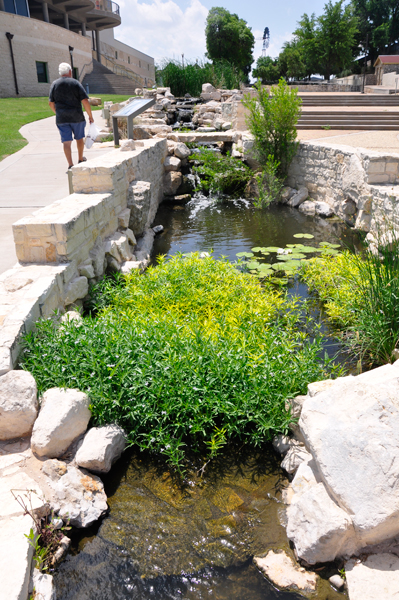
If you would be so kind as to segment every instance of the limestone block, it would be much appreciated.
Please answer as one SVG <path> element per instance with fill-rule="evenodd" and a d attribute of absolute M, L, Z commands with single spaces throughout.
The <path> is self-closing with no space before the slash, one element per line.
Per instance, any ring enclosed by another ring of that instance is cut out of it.
<path fill-rule="evenodd" d="M 135 254 L 137 261 L 149 261 L 154 241 L 155 233 L 152 229 L 147 229 L 142 237 L 138 241 Z"/>
<path fill-rule="evenodd" d="M 133 260 L 124 262 L 120 266 L 120 271 L 125 274 L 127 274 L 136 269 L 142 271 L 142 262 L 140 261 L 135 260 L 136 256 L 133 256 Z"/>
<path fill-rule="evenodd" d="M 138 243 L 137 242 L 133 232 L 131 229 L 128 228 L 123 231 L 123 232 L 126 236 L 130 244 L 134 246 Z"/>
<path fill-rule="evenodd" d="M 308 195 L 308 190 L 306 187 L 302 187 L 288 200 L 287 205 L 294 208 L 297 208 L 307 199 Z"/>
<path fill-rule="evenodd" d="M 343 378 L 328 389 L 305 401 L 303 407 L 299 425 L 307 446 L 312 454 L 330 495 L 350 514 L 357 536 L 363 545 L 383 542 L 399 533 L 399 499 L 396 489 L 396 483 L 399 478 L 399 433 L 397 425 L 399 417 L 399 407 L 397 401 L 399 390 L 398 376 L 382 381 L 378 372 L 374 382 L 372 370 L 366 380 L 355 377 Z M 392 367 L 389 372 L 395 374 L 397 367 Z"/>
<path fill-rule="evenodd" d="M 176 157 L 183 160 L 187 158 L 191 155 L 191 150 L 184 143 L 180 142 L 175 145 L 174 149 L 174 153 Z M 169 141 L 168 144 L 170 143 Z"/>
<path fill-rule="evenodd" d="M 182 173 L 175 171 L 171 171 L 164 174 L 163 188 L 165 195 L 171 196 L 175 195 L 179 187 L 182 182 Z"/>
<path fill-rule="evenodd" d="M 88 279 L 93 279 L 95 276 L 94 268 L 90 260 L 90 263 L 86 263 L 78 266 L 79 275 L 82 276 L 86 277 Z"/>
<path fill-rule="evenodd" d="M 221 101 L 221 93 L 218 91 L 214 91 L 216 92 L 204 93 L 206 92 L 201 93 L 201 95 L 200 96 L 203 101 L 206 102 L 210 100 Z"/>
<path fill-rule="evenodd" d="M 334 212 L 331 206 L 325 202 L 323 202 L 317 201 L 319 202 L 315 202 L 315 210 L 317 215 L 324 218 L 328 218 L 333 216 Z"/>
<path fill-rule="evenodd" d="M 128 197 L 127 202 L 131 212 L 129 223 L 129 228 L 134 232 L 135 236 L 141 235 L 145 228 L 148 216 L 149 215 L 152 202 L 152 184 L 145 181 L 133 181 L 129 187 L 128 192 Z"/>
<path fill-rule="evenodd" d="M 151 139 L 152 137 L 151 133 L 144 127 L 143 126 L 135 125 L 133 128 L 133 136 L 134 140 L 140 140 Z"/>
<path fill-rule="evenodd" d="M 281 193 L 281 198 L 280 202 L 284 204 L 288 202 L 296 192 L 296 189 L 287 186 L 285 187 L 284 187 Z"/>
<path fill-rule="evenodd" d="M 281 464 L 281 467 L 291 474 L 294 473 L 303 462 L 308 462 L 312 457 L 310 453 L 306 449 L 304 445 L 300 444 L 294 444 L 296 445 L 291 445 L 284 459 Z"/>
<path fill-rule="evenodd" d="M 122 260 L 129 260 L 133 257 L 130 249 L 128 237 L 124 234 L 120 233 L 116 233 L 113 237 L 117 247 Z"/>
<path fill-rule="evenodd" d="M 294 542 L 298 557 L 310 564 L 332 561 L 338 556 L 351 555 L 356 549 L 356 539 L 354 529 L 349 515 L 332 500 L 322 483 L 311 482 L 307 481 L 295 485 L 295 478 L 302 479 L 302 472 L 299 467 L 292 485 L 295 493 L 287 510 L 287 537 Z M 304 489 L 299 491 L 301 484 Z"/>
<path fill-rule="evenodd" d="M 216 92 L 216 88 L 212 85 L 209 83 L 205 83 L 203 84 L 202 85 L 202 92 L 205 93 L 209 93 Z"/>
<path fill-rule="evenodd" d="M 60 323 L 65 323 L 72 322 L 72 321 L 77 325 L 81 323 L 83 319 L 82 318 L 81 314 L 76 310 L 70 310 L 63 314 L 60 320 L 62 322 Z"/>
<path fill-rule="evenodd" d="M 303 203 L 299 205 L 298 210 L 303 213 L 309 216 L 314 216 L 316 213 L 316 203 L 312 201 L 304 201 Z"/>
<path fill-rule="evenodd" d="M 390 600 L 394 600 L 398 597 L 399 581 L 399 559 L 396 555 L 388 553 L 383 553 L 368 556 L 364 562 L 354 559 L 349 560 L 345 565 L 345 572 L 350 600 L 373 600 L 377 599 Z"/>
<path fill-rule="evenodd" d="M 44 574 L 35 568 L 33 572 L 32 579 L 32 587 L 35 591 L 35 598 L 38 598 L 40 600 L 56 600 L 56 593 L 53 584 L 53 576 L 48 574 Z"/>
<path fill-rule="evenodd" d="M 96 277 L 100 277 L 103 275 L 104 271 L 105 246 L 100 238 L 99 238 L 94 246 L 90 252 L 90 257 L 92 258 L 93 264 L 94 273 Z"/>
<path fill-rule="evenodd" d="M 88 293 L 88 280 L 86 276 L 81 276 L 72 280 L 65 290 L 65 306 L 73 303 L 77 300 L 85 297 Z"/>
<path fill-rule="evenodd" d="M 167 142 L 168 154 L 173 156 L 175 148 L 177 143 L 172 141 L 173 140 L 168 140 Z"/>
<path fill-rule="evenodd" d="M 13 368 L 13 362 L 11 354 L 10 348 L 6 347 L 0 347 L 0 376 L 2 376 Z"/>
<path fill-rule="evenodd" d="M 20 370 L 11 370 L 0 378 L 0 440 L 4 440 L 28 436 L 31 432 L 38 412 L 37 389 L 35 380 L 29 372 Z"/>
<path fill-rule="evenodd" d="M 48 482 L 53 491 L 53 497 L 50 497 L 50 502 L 55 511 L 64 520 L 70 520 L 71 525 L 77 527 L 87 527 L 96 521 L 108 510 L 107 499 L 102 482 L 100 478 L 74 466 L 68 465 L 65 473 L 58 478 L 49 479 Z"/>
<path fill-rule="evenodd" d="M 291 447 L 290 443 L 291 439 L 287 436 L 282 434 L 278 434 L 273 440 L 273 447 L 275 451 L 281 454 L 285 454 L 290 448 Z"/>
<path fill-rule="evenodd" d="M 280 589 L 293 589 L 308 593 L 315 592 L 317 585 L 318 577 L 315 573 L 307 571 L 298 565 L 284 552 L 275 552 L 271 549 L 265 557 L 254 557 L 254 561 L 258 568 L 265 573 L 269 580 Z"/>
<path fill-rule="evenodd" d="M 174 156 L 167 156 L 164 162 L 164 167 L 166 172 L 173 171 L 179 171 L 181 167 L 181 160 L 178 158 Z"/>
<path fill-rule="evenodd" d="M 232 123 L 229 121 L 225 121 L 224 123 L 223 121 L 222 128 L 221 126 L 222 131 L 226 131 L 232 129 Z"/>
<path fill-rule="evenodd" d="M 34 525 L 33 519 L 28 515 L 18 515 L 10 518 L 1 520 L 0 535 L 0 573 L 1 585 L 0 596 L 2 600 L 26 600 L 28 597 L 28 593 L 32 559 L 34 550 L 27 538 Z"/>
<path fill-rule="evenodd" d="M 109 472 L 113 463 L 119 459 L 126 446 L 124 431 L 119 426 L 112 425 L 101 427 L 94 427 L 87 432 L 80 447 L 77 452 L 75 459 L 78 466 L 82 467 L 94 472 L 105 473 Z"/>
<path fill-rule="evenodd" d="M 89 409 L 90 399 L 86 394 L 74 389 L 67 389 L 53 388 L 46 391 L 43 395 L 39 415 L 33 427 L 31 443 L 32 450 L 39 456 L 47 456 L 51 458 L 59 457 L 66 451 L 70 444 L 86 430 L 91 414 Z"/>
<path fill-rule="evenodd" d="M 128 139 L 126 140 L 121 140 L 120 145 L 120 151 L 123 152 L 128 152 L 133 151 L 137 148 L 133 139 Z"/>

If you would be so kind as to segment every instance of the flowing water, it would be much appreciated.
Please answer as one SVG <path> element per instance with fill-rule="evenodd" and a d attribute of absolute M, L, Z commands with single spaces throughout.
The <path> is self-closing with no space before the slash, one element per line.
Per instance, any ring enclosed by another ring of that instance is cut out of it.
<path fill-rule="evenodd" d="M 251 558 L 265 553 L 270 549 L 283 549 L 293 556 L 283 526 L 285 511 L 281 498 L 281 489 L 288 482 L 271 447 L 245 452 L 240 448 L 230 447 L 201 474 L 193 465 L 191 478 L 183 488 L 163 465 L 144 453 L 127 452 L 104 480 L 105 488 L 109 500 L 110 512 L 93 530 L 74 534 L 73 551 L 55 573 L 57 600 L 173 600 L 183 598 L 190 600 L 295 600 L 303 597 L 295 592 L 278 592 L 255 567 Z M 160 206 L 155 223 L 164 225 L 164 231 L 156 240 L 153 255 L 195 251 L 213 251 L 215 257 L 225 256 L 234 262 L 237 252 L 250 251 L 253 246 L 282 246 L 296 241 L 294 233 L 311 233 L 315 238 L 312 243 L 341 241 L 350 248 L 357 241 L 352 232 L 341 223 L 306 217 L 294 209 L 276 205 L 264 211 L 255 210 L 245 201 L 217 202 L 213 199 L 199 197 L 184 206 Z M 325 579 L 337 570 L 335 565 L 319 571 L 322 581 L 315 600 L 337 600 L 346 596 L 334 591 Z M 295 281 L 289 292 L 306 296 L 306 287 Z"/>

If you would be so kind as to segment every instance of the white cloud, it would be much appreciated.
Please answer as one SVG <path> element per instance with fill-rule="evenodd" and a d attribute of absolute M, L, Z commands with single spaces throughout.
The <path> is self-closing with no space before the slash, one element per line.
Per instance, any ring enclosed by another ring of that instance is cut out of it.
<path fill-rule="evenodd" d="M 115 32 L 115 38 L 155 58 L 156 62 L 164 58 L 174 58 L 180 60 L 183 52 L 186 59 L 202 58 L 206 50 L 205 37 L 205 23 L 208 11 L 199 0 L 191 0 L 187 8 L 183 10 L 172 0 L 151 0 L 147 3 L 136 0 L 120 0 L 122 23 Z"/>

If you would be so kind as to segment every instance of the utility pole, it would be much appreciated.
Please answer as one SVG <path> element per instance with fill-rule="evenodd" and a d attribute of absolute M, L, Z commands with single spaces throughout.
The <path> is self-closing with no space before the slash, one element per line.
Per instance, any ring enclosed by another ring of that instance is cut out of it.
<path fill-rule="evenodd" d="M 365 55 L 363 69 L 363 74 L 362 89 L 361 93 L 364 94 L 365 81 L 366 75 L 367 56 L 368 50 L 368 33 L 366 34 L 365 51 Z"/>

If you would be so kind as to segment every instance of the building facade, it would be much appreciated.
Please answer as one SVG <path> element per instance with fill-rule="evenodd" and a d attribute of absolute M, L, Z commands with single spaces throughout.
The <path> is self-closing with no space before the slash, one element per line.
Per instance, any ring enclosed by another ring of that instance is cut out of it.
<path fill-rule="evenodd" d="M 399 73 L 399 55 L 379 55 L 374 65 L 377 82 L 377 85 L 384 85 L 383 80 L 384 75 L 391 73 Z"/>
<path fill-rule="evenodd" d="M 37 96 L 47 96 L 52 82 L 58 77 L 58 65 L 62 62 L 68 62 L 73 66 L 75 78 L 81 79 L 85 72 L 91 72 L 94 60 L 107 63 L 107 67 L 119 74 L 137 73 L 145 85 L 153 85 L 155 78 L 154 59 L 114 39 L 113 28 L 121 24 L 120 10 L 118 4 L 109 0 L 38 0 L 0 0 L 0 97 Z"/>

